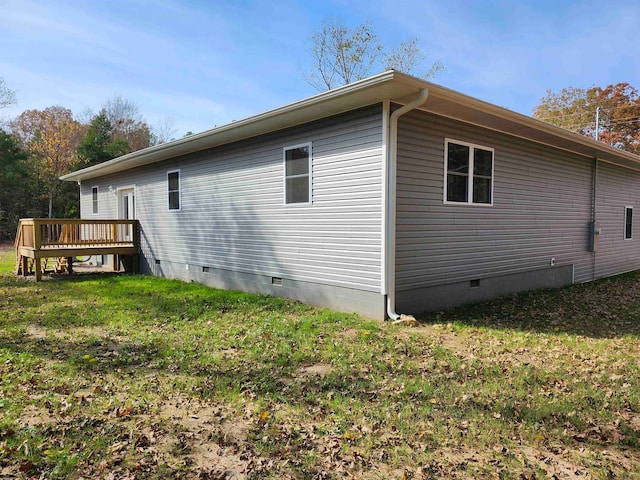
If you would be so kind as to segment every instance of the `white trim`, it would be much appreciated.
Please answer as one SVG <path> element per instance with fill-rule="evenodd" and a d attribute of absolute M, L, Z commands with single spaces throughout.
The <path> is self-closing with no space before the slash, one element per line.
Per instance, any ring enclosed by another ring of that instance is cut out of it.
<path fill-rule="evenodd" d="M 388 172 L 389 166 L 388 155 L 389 131 L 390 99 L 383 100 L 382 109 L 382 192 L 381 233 L 381 295 L 388 295 L 387 274 L 387 262 L 388 234 L 387 230 L 388 214 L 389 192 L 387 185 L 389 173 Z"/>
<path fill-rule="evenodd" d="M 625 241 L 628 240 L 632 240 L 633 238 L 633 206 L 625 206 L 624 209 L 623 230 L 623 238 Z M 631 236 L 627 237 L 626 227 L 627 223 L 627 214 L 628 210 L 632 212 L 631 223 Z"/>
<path fill-rule="evenodd" d="M 99 187 L 100 186 L 96 185 L 91 187 L 91 204 L 92 206 L 91 210 L 93 215 L 99 215 L 100 209 L 99 191 Z M 94 204 L 93 193 L 94 189 L 96 190 L 95 208 L 95 212 L 94 209 Z"/>
<path fill-rule="evenodd" d="M 178 212 L 182 210 L 182 186 L 181 169 L 174 169 L 166 172 L 166 178 L 167 184 L 166 182 L 167 190 L 166 189 L 167 196 L 167 212 Z M 175 209 L 170 208 L 169 189 L 169 175 L 173 173 L 178 173 L 178 196 L 179 208 Z"/>
<path fill-rule="evenodd" d="M 308 206 L 313 204 L 313 171 L 312 173 L 313 163 L 312 159 L 313 157 L 312 142 L 303 143 L 294 145 L 284 146 L 282 151 L 283 167 L 283 204 L 287 207 Z M 286 171 L 286 151 L 306 147 L 308 151 L 308 173 L 296 175 L 287 176 Z M 287 179 L 292 178 L 302 178 L 304 177 L 308 177 L 308 202 L 299 202 L 287 203 Z"/>
<path fill-rule="evenodd" d="M 136 184 L 131 184 L 133 185 L 128 185 L 120 187 L 117 187 L 115 191 L 117 200 L 117 215 L 120 220 L 122 217 L 122 198 L 121 193 L 126 190 L 131 190 L 133 193 L 134 201 L 133 199 L 134 205 L 134 209 L 136 208 L 135 204 L 136 200 L 135 199 L 137 195 L 137 191 Z M 134 219 L 138 217 L 134 210 Z"/>
<path fill-rule="evenodd" d="M 450 205 L 476 206 L 485 207 L 492 207 L 494 203 L 495 169 L 495 149 L 477 144 L 458 140 L 445 137 L 444 142 L 444 152 L 443 165 L 444 169 L 443 188 L 443 203 Z M 465 146 L 469 147 L 469 161 L 467 189 L 467 194 L 468 202 L 447 201 L 448 185 L 448 149 L 449 143 Z M 475 148 L 492 152 L 492 158 L 491 183 L 490 203 L 477 203 L 473 202 L 473 182 L 474 156 L 473 152 Z"/>

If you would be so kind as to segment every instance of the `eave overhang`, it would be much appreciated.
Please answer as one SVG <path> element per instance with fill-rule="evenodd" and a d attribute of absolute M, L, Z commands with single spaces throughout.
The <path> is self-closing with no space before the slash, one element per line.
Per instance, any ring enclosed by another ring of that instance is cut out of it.
<path fill-rule="evenodd" d="M 605 161 L 640 171 L 640 157 L 578 134 L 414 77 L 394 71 L 387 71 L 360 81 L 341 87 L 244 119 L 174 141 L 140 150 L 97 165 L 70 173 L 59 178 L 66 181 L 81 181 L 138 167 L 254 137 L 388 100 L 401 105 L 409 101 L 423 88 L 429 88 L 429 100 L 422 106 L 422 110 L 528 140 L 592 158 L 596 157 Z"/>

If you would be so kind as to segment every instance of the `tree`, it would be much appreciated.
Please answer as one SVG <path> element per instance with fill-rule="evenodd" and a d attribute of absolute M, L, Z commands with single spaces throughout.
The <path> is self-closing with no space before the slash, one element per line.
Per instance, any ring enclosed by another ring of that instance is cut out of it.
<path fill-rule="evenodd" d="M 388 51 L 379 43 L 377 36 L 368 22 L 353 28 L 346 27 L 339 19 L 329 18 L 323 21 L 320 31 L 311 35 L 311 65 L 305 77 L 308 82 L 319 91 L 330 89 L 365 78 L 370 75 L 375 69 L 392 68 L 411 74 L 415 72 L 424 62 L 425 58 L 418 46 L 418 39 L 413 39 L 402 43 L 395 49 Z M 441 63 L 437 62 L 422 76 L 426 78 L 431 77 L 444 68 Z"/>
<path fill-rule="evenodd" d="M 418 38 L 402 42 L 398 47 L 384 54 L 385 60 L 385 69 L 392 69 L 407 73 L 414 73 L 424 62 L 427 58 L 421 51 L 418 45 Z M 440 62 L 436 60 L 422 77 L 425 78 L 431 78 L 444 69 L 444 65 Z"/>
<path fill-rule="evenodd" d="M 101 110 L 111 124 L 113 140 L 122 140 L 127 143 L 130 149 L 128 153 L 142 149 L 153 145 L 153 136 L 150 128 L 144 119 L 137 104 L 133 101 L 125 99 L 120 96 L 115 96 L 106 102 Z"/>
<path fill-rule="evenodd" d="M 0 130 L 0 240 L 13 238 L 17 228 L 18 220 L 23 217 L 30 216 L 34 209 L 34 201 L 32 193 L 27 163 L 28 153 L 22 149 L 18 141 L 5 131 Z"/>
<path fill-rule="evenodd" d="M 0 76 L 0 109 L 5 108 L 12 105 L 16 103 L 15 92 L 7 87 L 4 79 Z"/>
<path fill-rule="evenodd" d="M 325 19 L 319 32 L 311 35 L 312 49 L 311 47 L 312 65 L 311 70 L 307 77 L 307 81 L 318 90 L 330 89 L 342 84 L 347 84 L 365 78 L 382 54 L 382 47 L 379 43 L 369 24 L 363 24 L 353 29 L 347 27 L 337 19 Z"/>
<path fill-rule="evenodd" d="M 12 132 L 18 138 L 29 153 L 31 165 L 37 178 L 44 186 L 47 192 L 48 200 L 48 212 L 49 218 L 53 217 L 53 206 L 56 193 L 59 189 L 60 183 L 59 176 L 67 173 L 77 166 L 78 160 L 76 152 L 84 133 L 82 125 L 74 119 L 70 110 L 59 106 L 55 106 L 41 110 L 28 110 L 24 112 L 11 123 Z"/>
<path fill-rule="evenodd" d="M 165 117 L 153 126 L 152 131 L 153 138 L 152 139 L 154 145 L 165 143 L 170 141 L 175 140 L 175 135 L 177 131 L 174 119 L 170 117 Z"/>
<path fill-rule="evenodd" d="M 88 167 L 117 157 L 125 154 L 131 151 L 130 147 L 124 139 L 115 139 L 113 129 L 111 123 L 107 118 L 104 109 L 99 114 L 94 117 L 87 131 L 78 148 L 77 153 L 82 167 Z"/>
<path fill-rule="evenodd" d="M 613 85 L 609 85 L 605 88 L 597 87 L 586 89 L 571 87 L 563 89 L 558 93 L 548 91 L 534 110 L 533 117 L 562 127 L 587 136 L 595 136 L 596 108 L 601 107 L 599 137 L 600 141 L 621 149 L 640 154 L 640 98 L 637 90 L 628 83 L 623 82 Z"/>

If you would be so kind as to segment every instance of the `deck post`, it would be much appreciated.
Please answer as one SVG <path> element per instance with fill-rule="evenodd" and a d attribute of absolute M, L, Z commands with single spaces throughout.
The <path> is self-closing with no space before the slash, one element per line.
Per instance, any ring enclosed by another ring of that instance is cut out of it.
<path fill-rule="evenodd" d="M 41 258 L 35 258 L 34 266 L 35 274 L 35 278 L 36 282 L 39 282 L 42 278 L 42 268 Z"/>
<path fill-rule="evenodd" d="M 27 276 L 28 272 L 28 264 L 29 262 L 28 257 L 24 256 L 21 256 L 21 264 L 22 276 L 25 277 Z"/>
<path fill-rule="evenodd" d="M 35 250 L 39 250 L 42 246 L 41 241 L 41 232 L 40 225 L 37 220 L 34 220 L 33 225 L 34 245 L 33 245 Z"/>

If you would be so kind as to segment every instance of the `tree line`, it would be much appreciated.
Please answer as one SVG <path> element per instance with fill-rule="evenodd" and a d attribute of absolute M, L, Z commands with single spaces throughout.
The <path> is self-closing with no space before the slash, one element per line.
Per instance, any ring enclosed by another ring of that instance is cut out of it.
<path fill-rule="evenodd" d="M 26 217 L 75 217 L 79 216 L 78 187 L 75 183 L 60 182 L 59 177 L 71 171 L 91 166 L 137 150 L 168 141 L 175 131 L 170 121 L 166 121 L 159 127 L 152 127 L 144 118 L 135 102 L 116 95 L 105 102 L 97 113 L 85 110 L 79 119 L 69 109 L 59 106 L 53 106 L 40 110 L 35 109 L 27 110 L 0 126 L 0 205 L 0 240 L 12 239 L 15 235 L 18 219 Z M 4 79 L 0 78 L 0 110 L 15 103 L 15 92 L 7 87 Z"/>
<path fill-rule="evenodd" d="M 565 88 L 556 93 L 549 90 L 532 113 L 534 117 L 586 136 L 595 138 L 597 127 L 599 140 L 612 146 L 640 155 L 640 97 L 636 88 L 626 82 L 622 82 L 604 87 L 579 88 L 573 87 Z M 599 121 L 596 126 L 597 116 Z"/>

